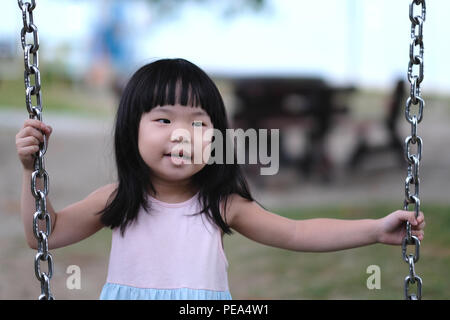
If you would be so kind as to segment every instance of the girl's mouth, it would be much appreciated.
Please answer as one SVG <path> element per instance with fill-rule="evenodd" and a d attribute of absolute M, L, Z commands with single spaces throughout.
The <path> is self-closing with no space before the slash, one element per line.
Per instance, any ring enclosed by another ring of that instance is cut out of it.
<path fill-rule="evenodd" d="M 187 153 L 184 153 L 183 150 L 180 150 L 177 154 L 176 152 L 170 153 L 168 153 L 164 154 L 164 157 L 169 157 L 173 160 L 177 161 L 177 162 L 181 160 L 188 161 L 192 160 L 191 159 L 191 155 Z"/>

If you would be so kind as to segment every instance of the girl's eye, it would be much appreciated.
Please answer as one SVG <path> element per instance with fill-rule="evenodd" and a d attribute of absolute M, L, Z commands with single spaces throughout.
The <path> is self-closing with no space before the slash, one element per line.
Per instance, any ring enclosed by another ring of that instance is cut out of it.
<path fill-rule="evenodd" d="M 170 123 L 170 120 L 162 118 L 160 119 L 156 119 L 157 122 L 168 124 Z"/>
<path fill-rule="evenodd" d="M 194 121 L 193 124 L 194 128 L 195 127 L 205 126 L 206 124 L 204 122 L 200 121 Z"/>

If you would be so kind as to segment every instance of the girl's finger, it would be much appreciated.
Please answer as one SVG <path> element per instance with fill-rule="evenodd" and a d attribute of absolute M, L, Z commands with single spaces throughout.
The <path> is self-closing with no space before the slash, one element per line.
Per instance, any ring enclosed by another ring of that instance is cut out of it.
<path fill-rule="evenodd" d="M 23 138 L 27 137 L 32 136 L 36 138 L 41 142 L 45 141 L 44 140 L 44 137 L 41 131 L 38 130 L 33 127 L 27 126 L 29 127 L 24 128 L 18 136 L 19 138 Z"/>
<path fill-rule="evenodd" d="M 401 210 L 400 212 L 399 210 L 400 218 L 400 219 L 404 221 L 409 221 L 413 227 L 417 225 L 417 222 L 415 216 L 415 212 L 413 211 L 409 211 Z"/>
<path fill-rule="evenodd" d="M 22 147 L 18 152 L 19 155 L 22 156 L 27 156 L 36 153 L 38 150 L 39 152 L 39 146 L 35 145 L 31 145 L 31 146 Z"/>
<path fill-rule="evenodd" d="M 45 124 L 45 123 L 35 119 L 27 119 L 24 123 L 23 128 L 30 127 L 32 127 L 36 129 L 44 132 L 48 134 L 51 133 L 52 129 L 51 127 Z"/>
<path fill-rule="evenodd" d="M 40 142 L 36 137 L 32 136 L 28 136 L 28 137 L 23 138 L 18 141 L 17 144 L 18 147 L 25 147 L 34 145 L 39 146 Z"/>
<path fill-rule="evenodd" d="M 420 224 L 416 226 L 412 226 L 412 229 L 415 230 L 423 230 L 425 227 L 426 223 L 424 222 L 420 223 Z"/>
<path fill-rule="evenodd" d="M 422 240 L 424 237 L 424 231 L 422 230 L 420 231 L 414 231 L 411 233 L 415 236 L 419 238 L 419 240 Z"/>
<path fill-rule="evenodd" d="M 418 216 L 417 219 L 418 222 L 421 223 L 425 220 L 424 217 L 424 216 L 423 212 L 420 211 Z"/>
<path fill-rule="evenodd" d="M 23 129 L 24 128 L 28 126 L 29 126 L 33 127 L 37 129 L 41 129 L 43 124 L 45 125 L 44 123 L 38 120 L 34 119 L 28 119 L 24 121 Z"/>

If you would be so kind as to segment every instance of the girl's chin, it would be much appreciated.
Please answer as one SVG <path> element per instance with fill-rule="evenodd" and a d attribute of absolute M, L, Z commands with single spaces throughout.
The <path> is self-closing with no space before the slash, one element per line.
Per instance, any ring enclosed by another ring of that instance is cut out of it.
<path fill-rule="evenodd" d="M 194 166 L 193 164 L 187 165 L 189 164 L 183 164 L 177 165 L 170 163 L 170 164 L 166 164 L 162 166 L 155 170 L 155 168 L 152 169 L 153 174 L 157 177 L 169 181 L 178 181 L 188 179 L 190 178 L 203 168 L 203 166 Z M 169 159 L 170 162 L 172 161 Z"/>
<path fill-rule="evenodd" d="M 181 171 L 175 172 L 168 172 L 167 169 L 164 173 L 160 172 L 156 173 L 154 173 L 154 177 L 158 179 L 158 180 L 162 180 L 167 182 L 178 183 L 181 181 L 187 180 L 191 178 L 193 174 L 189 173 L 179 172 Z"/>

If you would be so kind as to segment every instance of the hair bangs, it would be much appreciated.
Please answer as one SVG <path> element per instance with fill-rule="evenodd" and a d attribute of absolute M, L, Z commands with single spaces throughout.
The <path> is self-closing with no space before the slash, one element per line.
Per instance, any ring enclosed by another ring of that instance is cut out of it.
<path fill-rule="evenodd" d="M 142 99 L 139 103 L 143 112 L 147 112 L 157 106 L 174 105 L 178 105 L 196 107 L 202 107 L 204 100 L 196 82 L 189 78 L 179 74 L 167 74 L 162 72 L 154 76 L 151 80 L 144 84 L 147 87 L 143 90 Z"/>
<path fill-rule="evenodd" d="M 167 65 L 157 68 L 148 74 L 148 80 L 141 82 L 142 87 L 139 101 L 136 101 L 141 112 L 148 112 L 157 106 L 172 105 L 178 105 L 194 107 L 200 107 L 206 111 L 213 121 L 217 116 L 216 105 L 223 103 L 220 96 L 215 86 L 207 76 L 196 70 L 190 65 L 179 60 L 179 64 L 175 63 L 171 65 Z"/>

